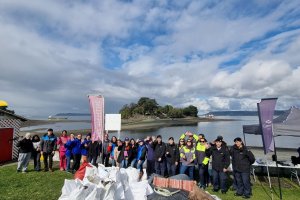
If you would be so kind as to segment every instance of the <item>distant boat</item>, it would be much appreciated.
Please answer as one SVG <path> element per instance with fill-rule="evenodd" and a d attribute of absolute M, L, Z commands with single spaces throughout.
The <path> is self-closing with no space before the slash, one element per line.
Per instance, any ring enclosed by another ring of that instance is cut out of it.
<path fill-rule="evenodd" d="M 51 116 L 51 114 L 48 118 L 48 120 L 64 120 L 69 118 L 67 117 L 59 117 Z"/>

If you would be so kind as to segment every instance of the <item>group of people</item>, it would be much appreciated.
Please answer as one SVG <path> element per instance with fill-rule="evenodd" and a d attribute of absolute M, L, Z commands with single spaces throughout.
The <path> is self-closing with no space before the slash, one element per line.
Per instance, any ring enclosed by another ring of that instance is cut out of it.
<path fill-rule="evenodd" d="M 91 139 L 91 134 L 87 134 L 83 140 L 81 133 L 75 137 L 73 134 L 68 135 L 64 129 L 59 137 L 54 136 L 52 129 L 48 129 L 47 134 L 40 138 L 36 135 L 31 138 L 30 132 L 26 134 L 24 139 L 20 140 L 17 145 L 20 147 L 17 172 L 21 171 L 26 172 L 29 161 L 32 155 L 34 162 L 34 168 L 37 172 L 41 170 L 40 158 L 42 157 L 44 162 L 44 171 L 53 171 L 53 156 L 58 147 L 60 163 L 60 170 L 75 173 L 79 168 L 81 162 L 89 162 L 96 166 L 100 163 L 106 166 L 114 166 L 122 168 L 134 167 L 142 172 L 144 164 L 146 165 L 146 171 L 148 178 L 154 173 L 163 176 L 173 176 L 179 174 L 186 174 L 193 180 L 195 180 L 194 172 L 198 169 L 199 176 L 198 177 L 199 187 L 205 189 L 211 181 L 215 192 L 220 191 L 225 194 L 228 190 L 228 172 L 232 171 L 234 178 L 233 187 L 236 191 L 235 195 L 250 198 L 251 194 L 250 173 L 251 164 L 255 163 L 255 158 L 252 152 L 243 144 L 242 140 L 238 137 L 234 139 L 234 144 L 229 148 L 221 135 L 212 142 L 208 142 L 204 134 L 194 134 L 188 131 L 180 136 L 178 144 L 176 144 L 173 137 L 169 138 L 166 145 L 162 140 L 162 136 L 148 136 L 144 139 L 129 139 L 127 136 L 123 141 L 114 136 L 110 139 L 108 134 L 105 134 L 103 140 L 96 141 Z M 211 171 L 208 166 L 211 161 Z M 232 170 L 228 169 L 232 163 Z M 74 161 L 71 167 L 71 160 Z"/>

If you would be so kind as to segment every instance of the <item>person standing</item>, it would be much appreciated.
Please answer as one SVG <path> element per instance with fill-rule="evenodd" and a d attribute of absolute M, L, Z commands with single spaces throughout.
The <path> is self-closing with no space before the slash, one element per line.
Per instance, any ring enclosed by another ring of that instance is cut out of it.
<path fill-rule="evenodd" d="M 59 145 L 59 149 L 60 169 L 62 171 L 66 170 L 67 166 L 66 149 L 64 145 L 66 144 L 69 139 L 69 137 L 67 135 L 67 131 L 65 130 L 63 130 L 60 137 L 58 137 L 57 141 L 57 145 Z"/>
<path fill-rule="evenodd" d="M 114 165 L 111 166 L 113 166 L 120 167 L 121 163 L 121 160 L 118 158 L 120 158 L 120 154 L 121 150 L 123 147 L 124 146 L 122 141 L 119 139 L 117 139 L 117 146 L 115 146 L 114 150 L 114 154 L 112 155 L 114 155 L 113 159 L 114 161 Z"/>
<path fill-rule="evenodd" d="M 94 166 L 98 167 L 97 159 L 100 154 L 101 150 L 101 145 L 98 141 L 94 140 L 93 141 L 89 143 L 88 152 L 88 161 L 94 165 Z"/>
<path fill-rule="evenodd" d="M 139 145 L 137 151 L 137 158 L 136 156 L 137 164 L 137 168 L 139 171 L 143 171 L 143 165 L 145 161 L 146 157 L 146 153 L 147 149 L 144 143 L 144 140 L 140 139 L 139 141 Z"/>
<path fill-rule="evenodd" d="M 155 164 L 154 151 L 154 147 L 153 142 L 155 139 L 155 137 L 153 136 L 151 137 L 149 136 L 146 138 L 145 145 L 147 149 L 147 164 L 146 168 L 147 178 L 149 178 L 155 171 Z"/>
<path fill-rule="evenodd" d="M 213 156 L 212 157 L 212 165 L 213 185 L 213 191 L 216 192 L 221 188 L 221 192 L 225 195 L 228 189 L 227 186 L 227 180 L 228 178 L 226 173 L 228 168 L 230 164 L 230 155 L 228 149 L 226 145 L 222 145 L 223 140 L 219 138 L 218 138 L 214 141 L 215 145 L 211 147 L 207 157 Z"/>
<path fill-rule="evenodd" d="M 131 146 L 129 142 L 130 142 L 128 137 L 126 137 L 124 141 L 124 146 L 123 144 L 122 148 L 118 147 L 121 151 L 118 158 L 118 162 L 121 163 L 120 167 L 125 168 L 127 168 L 129 164 L 129 160 L 131 160 L 132 152 Z"/>
<path fill-rule="evenodd" d="M 208 149 L 209 147 L 205 138 L 200 136 L 196 144 L 196 162 L 198 166 L 199 172 L 199 187 L 205 189 L 208 183 L 208 167 L 209 159 L 207 156 L 209 150 Z"/>
<path fill-rule="evenodd" d="M 40 155 L 41 157 L 40 148 L 40 137 L 38 135 L 34 135 L 32 139 L 33 146 L 34 148 L 32 152 L 32 156 L 34 161 L 34 170 L 36 171 L 40 171 L 41 166 L 40 161 Z"/>
<path fill-rule="evenodd" d="M 163 176 L 165 175 L 165 167 L 166 169 L 165 162 L 165 157 L 166 147 L 164 142 L 162 142 L 162 138 L 161 135 L 159 135 L 156 137 L 156 141 L 154 143 L 155 163 L 155 168 L 156 174 Z"/>
<path fill-rule="evenodd" d="M 102 143 L 103 147 L 102 158 L 102 164 L 106 167 L 108 167 L 109 163 L 109 160 L 111 152 L 111 148 L 109 148 L 109 144 L 110 142 L 108 134 L 106 133 L 104 136 L 104 141 Z"/>
<path fill-rule="evenodd" d="M 66 149 L 65 155 L 66 157 L 66 170 L 67 172 L 71 172 L 71 159 L 73 158 L 74 161 L 74 157 L 72 153 L 72 148 L 71 144 L 74 139 L 74 134 L 70 134 L 70 137 L 66 144 L 64 146 Z"/>
<path fill-rule="evenodd" d="M 241 138 L 238 137 L 233 140 L 235 144 L 231 147 L 230 152 L 232 159 L 232 165 L 234 173 L 234 177 L 236 181 L 237 185 L 237 189 L 235 195 L 236 196 L 242 196 L 247 199 L 251 197 L 252 189 L 251 191 L 250 174 L 250 169 L 251 165 L 255 162 L 255 158 L 252 152 L 247 149 L 244 145 Z"/>
<path fill-rule="evenodd" d="M 114 135 L 111 140 L 111 151 L 110 156 L 111 164 L 112 166 L 116 166 L 116 161 L 118 160 L 114 159 L 118 157 L 113 154 L 117 151 L 115 151 L 115 147 L 118 147 L 118 141 L 116 137 Z"/>
<path fill-rule="evenodd" d="M 168 143 L 166 147 L 166 155 L 165 153 L 167 166 L 168 174 L 169 176 L 173 176 L 176 175 L 176 170 L 178 166 L 180 154 L 179 155 L 179 150 L 174 141 L 174 138 L 172 137 L 170 137 L 168 141 Z"/>
<path fill-rule="evenodd" d="M 31 152 L 33 151 L 33 144 L 31 139 L 31 135 L 30 133 L 26 133 L 24 138 L 21 140 L 17 142 L 16 146 L 19 147 L 19 152 L 18 161 L 17 172 L 21 172 L 22 170 L 22 173 L 26 173 L 27 171 L 28 164 L 30 160 L 31 156 Z"/>
<path fill-rule="evenodd" d="M 55 153 L 57 146 L 57 139 L 55 135 L 53 133 L 53 129 L 49 128 L 51 129 L 48 129 L 47 134 L 46 134 L 42 137 L 40 145 L 41 145 L 41 155 L 43 155 L 44 159 L 44 171 L 48 171 L 52 172 L 53 170 L 52 166 L 53 164 L 53 157 Z M 49 162 L 48 164 L 48 160 L 49 158 Z"/>
<path fill-rule="evenodd" d="M 180 157 L 182 158 L 182 164 L 180 168 L 180 174 L 185 174 L 186 171 L 188 171 L 188 174 L 189 176 L 193 181 L 194 177 L 194 170 L 195 162 L 194 162 L 196 158 L 195 152 L 195 148 L 193 147 L 193 143 L 191 139 L 187 139 L 186 144 L 187 145 L 183 147 L 180 153 Z"/>
<path fill-rule="evenodd" d="M 73 158 L 72 173 L 74 173 L 79 169 L 80 165 L 81 156 L 82 136 L 81 134 L 78 134 L 76 138 L 73 141 L 72 140 L 70 145 L 72 149 Z"/>
<path fill-rule="evenodd" d="M 82 162 L 88 162 L 88 159 L 89 145 L 91 141 L 91 133 L 88 133 L 86 136 L 86 137 L 82 143 L 81 144 L 81 150 Z"/>
<path fill-rule="evenodd" d="M 131 151 L 132 156 L 131 154 L 130 166 L 134 168 L 136 168 L 137 161 L 136 159 L 137 155 L 137 151 L 138 145 L 137 145 L 135 140 L 132 138 L 130 139 Z"/>

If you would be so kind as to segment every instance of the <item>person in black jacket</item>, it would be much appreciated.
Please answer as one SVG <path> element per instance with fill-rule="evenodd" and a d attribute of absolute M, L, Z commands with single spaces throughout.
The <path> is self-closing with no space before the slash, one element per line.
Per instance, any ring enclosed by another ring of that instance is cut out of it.
<path fill-rule="evenodd" d="M 166 147 L 166 155 L 165 153 L 166 158 L 168 174 L 169 176 L 173 176 L 176 175 L 176 171 L 179 161 L 180 156 L 178 147 L 176 145 L 174 142 L 174 138 L 172 137 L 170 137 L 169 140 L 169 142 Z"/>
<path fill-rule="evenodd" d="M 237 185 L 237 190 L 235 194 L 235 196 L 242 196 L 245 198 L 250 198 L 251 194 L 250 173 L 250 166 L 255 162 L 255 158 L 252 152 L 250 151 L 244 146 L 241 138 L 238 137 L 233 140 L 235 144 L 231 147 L 230 152 L 232 159 L 232 164 L 234 175 Z"/>
<path fill-rule="evenodd" d="M 94 165 L 94 166 L 98 167 L 97 159 L 100 154 L 101 150 L 102 146 L 101 148 L 102 142 L 100 145 L 98 141 L 94 140 L 91 140 L 93 141 L 88 144 L 88 161 Z"/>
<path fill-rule="evenodd" d="M 154 141 L 154 146 L 155 164 L 155 168 L 156 174 L 158 174 L 164 176 L 165 174 L 165 157 L 166 147 L 164 142 L 162 142 L 162 138 L 161 135 L 158 135 L 155 142 Z"/>
<path fill-rule="evenodd" d="M 221 143 L 224 142 L 219 138 L 218 137 L 215 141 L 215 146 L 211 147 L 209 152 L 208 153 L 208 158 L 211 154 L 212 158 L 212 165 L 213 185 L 213 191 L 216 192 L 221 188 L 221 191 L 224 195 L 227 191 L 227 175 L 226 173 L 228 168 L 230 164 L 230 154 L 227 147 Z"/>
<path fill-rule="evenodd" d="M 31 157 L 31 152 L 34 150 L 32 141 L 30 137 L 31 137 L 31 135 L 30 133 L 26 133 L 25 138 L 21 139 L 23 140 L 18 141 L 16 146 L 20 148 L 19 151 L 18 164 L 17 168 L 17 172 L 21 172 L 22 169 L 22 173 L 26 173 L 27 171 L 28 164 Z"/>
<path fill-rule="evenodd" d="M 118 163 L 120 163 L 120 167 L 123 168 L 127 168 L 129 164 L 129 160 L 131 160 L 132 152 L 131 146 L 129 142 L 130 142 L 128 137 L 126 137 L 124 141 L 124 145 L 120 146 L 118 150 L 120 151 L 120 153 L 118 157 Z"/>

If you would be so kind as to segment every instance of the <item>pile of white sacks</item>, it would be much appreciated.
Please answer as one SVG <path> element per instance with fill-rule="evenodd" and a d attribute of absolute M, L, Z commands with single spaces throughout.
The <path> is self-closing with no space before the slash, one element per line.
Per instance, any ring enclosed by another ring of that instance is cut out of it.
<path fill-rule="evenodd" d="M 144 175 L 139 181 L 139 170 L 130 167 L 126 169 L 122 168 L 121 169 L 114 167 L 105 167 L 101 164 L 98 168 L 94 166 L 92 167 L 87 167 L 86 170 L 85 175 L 83 180 L 77 179 L 73 180 L 69 180 L 65 179 L 64 185 L 62 189 L 62 194 L 58 200 L 94 200 L 98 199 L 107 200 L 140 200 L 147 199 L 147 196 L 153 193 L 153 189 L 149 186 L 145 172 Z"/>

